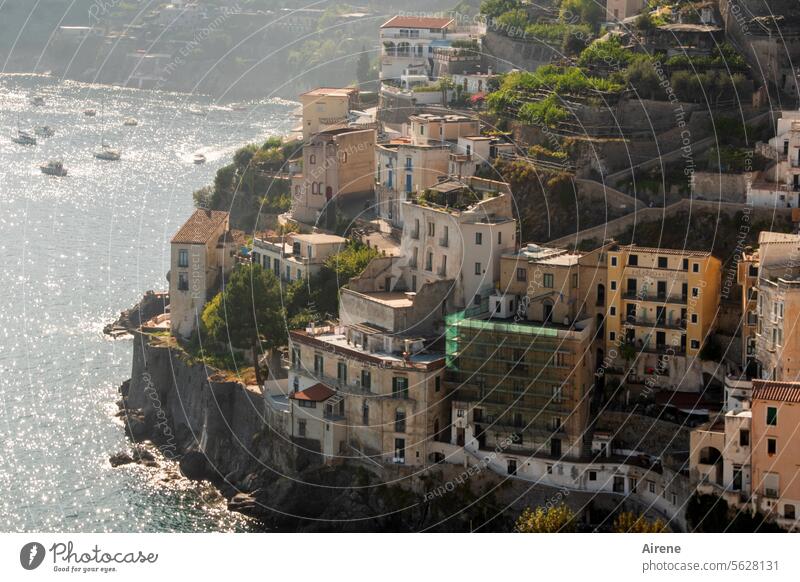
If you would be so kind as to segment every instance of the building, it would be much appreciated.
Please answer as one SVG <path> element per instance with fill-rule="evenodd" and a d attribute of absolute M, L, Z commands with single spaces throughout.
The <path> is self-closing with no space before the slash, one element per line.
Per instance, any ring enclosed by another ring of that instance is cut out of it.
<path fill-rule="evenodd" d="M 642 11 L 646 4 L 645 0 L 607 0 L 606 5 L 606 22 L 617 22 L 622 21 L 630 17 L 638 14 Z"/>
<path fill-rule="evenodd" d="M 433 68 L 433 48 L 439 46 L 449 46 L 450 42 L 449 34 L 455 31 L 455 21 L 451 18 L 395 16 L 381 26 L 379 35 L 382 48 L 380 59 L 380 79 L 383 81 L 399 79 L 405 69 L 412 67 L 423 67 L 429 77 Z"/>
<path fill-rule="evenodd" d="M 255 237 L 253 242 L 252 261 L 257 264 L 261 264 L 265 269 L 273 271 L 279 279 L 289 282 L 315 276 L 319 273 L 328 257 L 342 251 L 347 243 L 347 239 L 341 236 L 322 233 L 315 233 L 307 234 L 293 233 L 288 235 L 264 238 Z"/>
<path fill-rule="evenodd" d="M 638 375 L 644 376 L 647 370 L 658 370 L 658 384 L 676 386 L 688 373 L 687 363 L 694 361 L 714 327 L 720 300 L 721 262 L 708 252 L 652 248 L 620 245 L 609 249 L 607 270 L 609 302 L 605 321 L 607 353 L 624 345 L 632 346 L 637 352 Z M 683 382 L 690 385 L 695 382 Z"/>
<path fill-rule="evenodd" d="M 338 205 L 344 204 L 349 200 L 369 200 L 373 193 L 376 133 L 374 129 L 339 128 L 322 131 L 312 136 L 303 147 L 303 173 L 292 176 L 292 197 L 291 218 L 299 222 L 309 224 L 321 223 L 329 228 L 335 220 L 334 207 L 329 208 L 332 202 Z"/>
<path fill-rule="evenodd" d="M 307 141 L 314 135 L 329 128 L 341 126 L 349 121 L 350 111 L 358 108 L 359 91 L 356 87 L 334 88 L 321 87 L 304 93 L 299 96 L 302 107 L 302 128 L 303 140 Z"/>
<path fill-rule="evenodd" d="M 506 183 L 472 177 L 462 181 L 452 179 L 441 182 L 402 203 L 403 230 L 400 255 L 405 259 L 397 263 L 394 274 L 396 289 L 414 292 L 427 283 L 435 281 L 452 281 L 452 288 L 445 310 L 450 311 L 485 302 L 500 276 L 500 255 L 516 248 L 517 223 L 513 216 L 511 191 Z"/>
<path fill-rule="evenodd" d="M 757 179 L 747 184 L 746 201 L 755 207 L 770 208 L 800 208 L 800 111 L 783 111 L 777 122 L 777 134 L 766 143 L 758 143 L 755 148 L 763 156 L 774 161 L 774 165 L 757 175 Z"/>
<path fill-rule="evenodd" d="M 753 502 L 757 509 L 774 518 L 779 526 L 786 529 L 799 529 L 797 511 L 800 504 L 800 439 L 797 432 L 800 421 L 800 383 L 754 380 L 752 402 L 752 488 Z"/>
<path fill-rule="evenodd" d="M 414 144 L 408 139 L 397 139 L 384 144 L 376 144 L 375 191 L 376 195 L 377 215 L 397 227 L 402 227 L 401 207 L 411 193 L 422 191 L 436 184 L 447 176 L 450 144 Z"/>
<path fill-rule="evenodd" d="M 515 148 L 514 144 L 494 137 L 476 135 L 470 136 L 458 137 L 457 141 L 451 146 L 451 153 L 449 159 L 448 174 L 457 178 L 467 178 L 490 166 L 492 160 L 505 153 L 512 153 Z"/>
<path fill-rule="evenodd" d="M 364 322 L 350 325 L 323 325 L 290 332 L 289 383 L 291 394 L 294 436 L 320 441 L 320 450 L 327 458 L 346 457 L 369 458 L 376 462 L 391 464 L 426 465 L 432 462 L 431 447 L 449 424 L 449 407 L 443 382 L 444 356 L 421 337 L 405 336 L 394 331 Z"/>
<path fill-rule="evenodd" d="M 447 142 L 456 143 L 460 137 L 475 136 L 480 136 L 480 121 L 476 118 L 471 118 L 458 114 L 442 115 L 423 113 L 410 116 L 407 133 L 414 144 L 427 145 L 441 144 Z"/>
<path fill-rule="evenodd" d="M 207 301 L 218 291 L 223 277 L 230 273 L 234 265 L 235 248 L 230 238 L 229 217 L 228 212 L 197 209 L 172 238 L 171 243 L 171 255 L 169 276 L 171 329 L 173 334 L 188 337 L 197 327 L 197 322 Z"/>

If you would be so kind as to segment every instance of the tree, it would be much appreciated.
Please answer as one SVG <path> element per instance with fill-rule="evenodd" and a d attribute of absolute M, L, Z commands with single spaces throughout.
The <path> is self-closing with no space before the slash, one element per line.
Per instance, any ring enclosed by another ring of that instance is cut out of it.
<path fill-rule="evenodd" d="M 589 24 L 596 31 L 605 13 L 604 7 L 596 0 L 563 0 L 560 11 L 560 16 L 563 21 L 570 23 L 578 23 Z"/>
<path fill-rule="evenodd" d="M 223 291 L 217 294 L 204 310 L 202 316 L 203 325 L 210 338 L 219 344 L 227 345 L 234 348 L 251 350 L 258 384 L 263 384 L 258 363 L 260 348 L 271 350 L 285 343 L 286 329 L 279 282 L 273 273 L 265 270 L 258 264 L 247 264 L 236 268 L 226 282 Z"/>
<path fill-rule="evenodd" d="M 534 510 L 526 508 L 516 521 L 516 531 L 522 533 L 561 533 L 574 532 L 576 525 L 575 514 L 563 503 L 557 506 L 552 506 L 548 508 L 538 507 Z"/>
<path fill-rule="evenodd" d="M 644 515 L 640 514 L 638 516 L 632 512 L 621 512 L 614 521 L 613 528 L 614 533 L 663 533 L 667 531 L 667 525 L 663 520 L 659 519 L 652 521 L 648 520 Z"/>

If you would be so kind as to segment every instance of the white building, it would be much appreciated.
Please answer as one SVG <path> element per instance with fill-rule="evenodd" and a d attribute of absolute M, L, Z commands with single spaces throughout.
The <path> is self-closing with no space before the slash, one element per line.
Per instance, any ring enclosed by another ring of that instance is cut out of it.
<path fill-rule="evenodd" d="M 416 66 L 423 67 L 429 77 L 432 71 L 433 63 L 432 59 L 433 47 L 450 45 L 449 33 L 454 32 L 454 19 L 445 17 L 441 18 L 402 16 L 394 16 L 380 27 L 380 39 L 382 50 L 380 65 L 380 80 L 396 80 L 400 78 L 404 70 Z"/>
<path fill-rule="evenodd" d="M 768 143 L 760 143 L 756 145 L 757 152 L 773 161 L 773 165 L 759 175 L 747 188 L 747 202 L 755 207 L 776 208 L 800 208 L 800 111 L 784 111 L 778 120 L 776 136 L 770 139 Z"/>
<path fill-rule="evenodd" d="M 254 238 L 253 244 L 252 259 L 254 263 L 262 265 L 264 269 L 273 271 L 279 279 L 289 282 L 315 276 L 319 273 L 328 257 L 343 250 L 348 240 L 340 236 L 322 233 L 302 234 L 294 233 L 284 237 Z"/>

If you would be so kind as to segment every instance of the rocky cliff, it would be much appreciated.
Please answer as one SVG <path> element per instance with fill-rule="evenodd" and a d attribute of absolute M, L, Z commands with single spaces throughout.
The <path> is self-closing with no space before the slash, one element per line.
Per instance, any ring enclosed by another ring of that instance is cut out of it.
<path fill-rule="evenodd" d="M 520 508 L 509 511 L 505 498 L 519 497 L 496 476 L 487 472 L 453 484 L 444 495 L 432 498 L 426 493 L 462 474 L 463 466 L 443 465 L 421 471 L 411 467 L 379 467 L 374 463 L 351 461 L 324 466 L 319 455 L 305 450 L 265 425 L 262 395 L 191 359 L 180 349 L 166 346 L 162 337 L 138 333 L 134 334 L 132 377 L 121 388 L 120 407 L 128 435 L 136 442 L 152 442 L 169 458 L 179 460 L 182 473 L 188 478 L 210 480 L 229 500 L 229 507 L 259 519 L 269 530 L 296 531 L 464 531 L 490 520 L 492 531 L 507 531 Z M 534 494 L 545 499 L 547 492 L 541 491 Z M 535 502 L 526 495 L 524 501 Z"/>

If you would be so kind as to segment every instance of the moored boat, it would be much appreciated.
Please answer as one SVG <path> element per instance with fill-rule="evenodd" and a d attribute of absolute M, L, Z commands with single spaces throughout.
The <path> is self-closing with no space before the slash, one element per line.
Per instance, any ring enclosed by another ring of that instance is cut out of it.
<path fill-rule="evenodd" d="M 206 156 L 201 153 L 198 153 L 194 154 L 193 159 L 194 164 L 202 164 L 206 162 Z"/>
<path fill-rule="evenodd" d="M 36 145 L 37 141 L 36 137 L 31 133 L 24 130 L 18 129 L 17 135 L 11 139 L 16 143 L 22 145 Z"/>
<path fill-rule="evenodd" d="M 63 164 L 62 160 L 50 160 L 47 164 L 43 164 L 40 168 L 42 173 L 53 176 L 62 177 L 67 176 L 67 171 Z"/>

